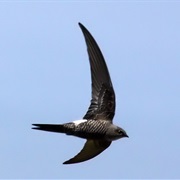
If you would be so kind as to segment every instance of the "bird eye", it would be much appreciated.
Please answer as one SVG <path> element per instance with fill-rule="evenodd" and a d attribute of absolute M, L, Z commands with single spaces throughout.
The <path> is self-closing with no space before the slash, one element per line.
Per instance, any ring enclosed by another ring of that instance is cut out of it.
<path fill-rule="evenodd" d="M 123 135 L 123 131 L 119 130 L 118 129 L 118 134 L 121 135 Z"/>

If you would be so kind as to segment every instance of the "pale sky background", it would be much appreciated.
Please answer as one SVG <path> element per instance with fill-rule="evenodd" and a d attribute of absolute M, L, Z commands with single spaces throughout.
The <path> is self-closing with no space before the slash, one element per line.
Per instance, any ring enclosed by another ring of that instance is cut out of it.
<path fill-rule="evenodd" d="M 104 178 L 180 178 L 180 1 L 142 2 L 138 1 L 120 2 L 90 2 L 85 3 L 79 2 L 44 1 L 14 2 L 0 2 L 0 139 L 0 178 L 51 178 Z M 84 24 L 97 41 L 105 57 L 111 76 L 116 94 L 117 105 L 114 123 L 124 128 L 130 137 L 115 142 L 105 151 L 97 157 L 83 163 L 72 165 L 61 165 L 64 161 L 70 159 L 80 151 L 85 141 L 81 139 L 61 134 L 31 130 L 31 123 L 64 123 L 82 118 L 89 106 L 91 94 L 90 72 L 87 52 L 83 35 L 77 22 Z"/>

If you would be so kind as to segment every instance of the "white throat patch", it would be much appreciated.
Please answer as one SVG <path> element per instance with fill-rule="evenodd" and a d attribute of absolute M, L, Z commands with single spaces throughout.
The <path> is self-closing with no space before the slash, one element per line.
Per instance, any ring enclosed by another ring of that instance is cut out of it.
<path fill-rule="evenodd" d="M 77 126 L 78 125 L 80 125 L 78 124 L 88 121 L 85 119 L 81 119 L 83 120 L 77 120 L 72 122 Z"/>

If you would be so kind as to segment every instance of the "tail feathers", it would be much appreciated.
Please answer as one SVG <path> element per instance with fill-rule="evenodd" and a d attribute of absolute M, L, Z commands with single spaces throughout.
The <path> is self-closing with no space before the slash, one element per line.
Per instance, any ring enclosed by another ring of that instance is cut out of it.
<path fill-rule="evenodd" d="M 60 124 L 33 124 L 32 125 L 37 127 L 32 127 L 32 129 L 39 130 L 47 131 L 60 133 L 64 133 L 64 126 Z"/>

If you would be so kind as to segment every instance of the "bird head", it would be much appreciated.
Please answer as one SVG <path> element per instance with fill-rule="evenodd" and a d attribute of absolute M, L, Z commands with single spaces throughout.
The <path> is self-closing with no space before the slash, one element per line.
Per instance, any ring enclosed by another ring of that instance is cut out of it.
<path fill-rule="evenodd" d="M 125 130 L 119 127 L 112 124 L 108 129 L 106 133 L 106 137 L 110 140 L 112 141 L 115 140 L 126 137 L 129 137 L 125 131 Z"/>

